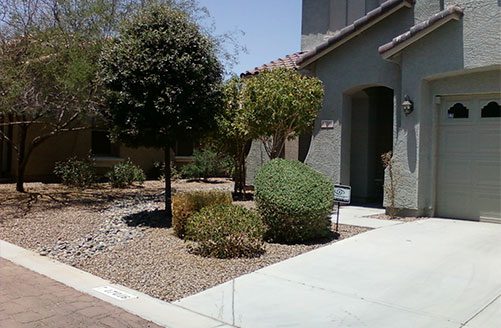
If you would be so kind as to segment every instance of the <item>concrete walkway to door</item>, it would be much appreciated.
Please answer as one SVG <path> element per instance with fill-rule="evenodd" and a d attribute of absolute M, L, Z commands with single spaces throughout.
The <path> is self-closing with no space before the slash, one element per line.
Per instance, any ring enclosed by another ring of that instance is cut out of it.
<path fill-rule="evenodd" d="M 372 327 L 399 328 L 403 327 L 444 328 L 501 328 L 501 225 L 495 224 L 439 219 L 429 219 L 379 228 L 276 264 L 176 302 L 178 305 L 240 327 Z"/>

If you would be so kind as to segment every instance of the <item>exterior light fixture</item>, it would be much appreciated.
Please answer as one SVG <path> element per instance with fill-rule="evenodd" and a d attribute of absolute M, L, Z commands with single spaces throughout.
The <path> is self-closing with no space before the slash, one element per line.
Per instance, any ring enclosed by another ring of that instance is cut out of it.
<path fill-rule="evenodd" d="M 402 104 L 402 108 L 406 116 L 410 114 L 414 109 L 413 103 L 408 95 L 405 95 L 404 98 L 404 100 Z"/>

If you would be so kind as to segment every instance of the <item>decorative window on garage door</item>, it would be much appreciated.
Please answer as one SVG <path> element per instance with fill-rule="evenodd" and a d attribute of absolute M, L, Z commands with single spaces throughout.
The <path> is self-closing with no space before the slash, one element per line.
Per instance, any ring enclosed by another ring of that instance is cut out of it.
<path fill-rule="evenodd" d="M 481 109 L 481 117 L 484 118 L 490 118 L 501 117 L 501 105 L 499 105 L 496 101 L 492 101 L 487 104 Z"/>
<path fill-rule="evenodd" d="M 457 119 L 468 118 L 469 116 L 469 110 L 466 106 L 461 103 L 455 103 L 453 106 L 448 109 L 447 114 L 449 119 Z"/>

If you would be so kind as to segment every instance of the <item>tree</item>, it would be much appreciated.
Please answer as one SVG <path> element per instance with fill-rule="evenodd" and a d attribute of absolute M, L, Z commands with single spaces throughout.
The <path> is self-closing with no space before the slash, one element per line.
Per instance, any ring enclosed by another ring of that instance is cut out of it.
<path fill-rule="evenodd" d="M 248 116 L 242 103 L 242 95 L 243 81 L 237 77 L 233 77 L 224 84 L 224 104 L 222 113 L 217 117 L 218 125 L 218 134 L 216 138 L 219 148 L 221 148 L 233 158 L 234 168 L 234 193 L 237 195 L 243 195 L 245 191 L 246 170 L 245 163 L 245 159 L 250 143 L 254 136 L 251 134 L 249 122 L 247 120 Z"/>
<path fill-rule="evenodd" d="M 142 146 L 160 148 L 164 150 L 165 158 L 165 206 L 168 226 L 172 224 L 171 201 L 170 164 L 170 149 L 176 139 L 191 136 L 199 136 L 215 128 L 215 117 L 221 107 L 221 94 L 222 68 L 215 54 L 215 47 L 210 37 L 204 34 L 190 16 L 175 8 L 168 6 L 153 5 L 125 23 L 118 36 L 103 50 L 101 60 L 101 77 L 108 90 L 108 104 L 103 113 L 112 126 L 112 136 L 130 146 Z"/>
<path fill-rule="evenodd" d="M 72 1 L 54 0 L 5 0 L 0 3 L 0 49 L 0 139 L 8 142 L 16 153 L 17 169 L 16 191 L 24 192 L 24 172 L 33 151 L 47 140 L 57 135 L 87 128 L 89 122 L 83 118 L 96 107 L 98 85 L 95 80 L 96 62 L 102 36 L 101 32 L 105 30 L 108 22 L 105 18 L 98 25 L 96 17 L 97 8 L 87 2 L 80 5 Z M 6 127 L 15 132 L 14 137 L 6 132 Z"/>
<path fill-rule="evenodd" d="M 295 70 L 282 68 L 278 68 L 268 71 L 262 72 L 255 76 L 246 78 L 242 92 L 242 103 L 246 113 L 251 135 L 256 136 L 262 140 L 267 153 L 271 159 L 279 157 L 283 151 L 286 140 L 296 138 L 301 134 L 310 130 L 322 106 L 323 96 L 323 86 L 319 79 L 302 75 Z"/>

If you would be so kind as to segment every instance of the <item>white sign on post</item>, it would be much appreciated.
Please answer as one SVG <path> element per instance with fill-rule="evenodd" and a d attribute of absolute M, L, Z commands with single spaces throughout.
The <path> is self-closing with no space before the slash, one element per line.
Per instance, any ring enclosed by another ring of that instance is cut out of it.
<path fill-rule="evenodd" d="M 349 204 L 351 201 L 351 188 L 350 186 L 334 184 L 334 201 L 340 203 Z"/>

